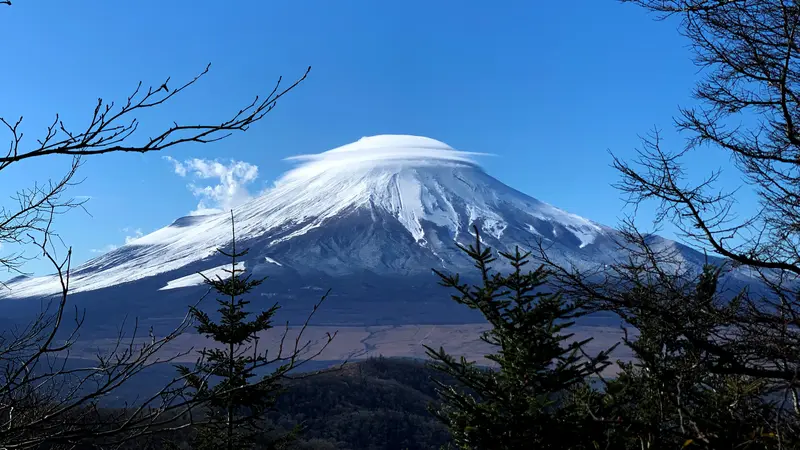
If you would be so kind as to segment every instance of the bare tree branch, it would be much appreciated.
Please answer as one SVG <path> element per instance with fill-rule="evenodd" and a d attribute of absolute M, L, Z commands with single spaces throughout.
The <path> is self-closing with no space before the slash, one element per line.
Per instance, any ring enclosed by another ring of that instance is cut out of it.
<path fill-rule="evenodd" d="M 129 139 L 135 139 L 139 121 L 135 114 L 149 108 L 160 106 L 194 84 L 210 70 L 210 63 L 201 73 L 189 81 L 172 90 L 168 89 L 169 78 L 157 88 L 151 86 L 144 92 L 141 81 L 121 107 L 115 110 L 115 102 L 105 103 L 102 99 L 98 99 L 88 127 L 79 131 L 69 130 L 58 115 L 47 129 L 45 135 L 37 141 L 37 145 L 27 150 L 21 150 L 20 146 L 23 136 L 19 129 L 22 117 L 12 123 L 1 117 L 0 121 L 7 129 L 11 138 L 6 156 L 0 158 L 0 170 L 15 162 L 34 157 L 54 154 L 75 155 L 95 155 L 113 152 L 137 152 L 142 153 L 161 150 L 183 143 L 191 142 L 208 143 L 224 139 L 236 131 L 245 131 L 252 124 L 260 120 L 274 108 L 278 100 L 294 88 L 306 78 L 311 69 L 307 69 L 303 75 L 286 88 L 281 89 L 281 77 L 265 97 L 256 96 L 253 101 L 225 120 L 212 124 L 181 125 L 176 122 L 163 131 L 138 143 L 129 143 Z"/>

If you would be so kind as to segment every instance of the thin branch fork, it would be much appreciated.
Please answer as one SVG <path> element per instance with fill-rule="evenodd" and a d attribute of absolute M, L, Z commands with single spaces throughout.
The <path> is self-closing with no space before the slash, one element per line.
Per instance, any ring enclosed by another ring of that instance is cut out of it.
<path fill-rule="evenodd" d="M 143 91 L 141 82 L 120 108 L 115 111 L 114 103 L 104 103 L 102 99 L 98 99 L 89 126 L 83 131 L 70 131 L 58 115 L 48 128 L 44 137 L 37 141 L 39 145 L 27 151 L 19 150 L 23 135 L 19 129 L 22 118 L 12 122 L 0 117 L 0 123 L 4 125 L 12 137 L 6 156 L 0 157 L 0 170 L 15 162 L 34 157 L 54 154 L 77 155 L 95 155 L 113 152 L 146 152 L 162 150 L 186 142 L 211 143 L 225 138 L 235 131 L 245 131 L 252 124 L 260 120 L 274 108 L 278 100 L 304 81 L 310 72 L 311 66 L 288 87 L 281 89 L 281 77 L 266 97 L 256 97 L 253 101 L 224 121 L 214 124 L 181 125 L 176 122 L 165 130 L 137 145 L 126 144 L 137 131 L 139 120 L 132 115 L 141 110 L 156 107 L 163 104 L 194 84 L 210 70 L 210 63 L 200 74 L 177 88 L 170 90 L 167 85 L 169 78 L 158 88 L 151 87 Z"/>

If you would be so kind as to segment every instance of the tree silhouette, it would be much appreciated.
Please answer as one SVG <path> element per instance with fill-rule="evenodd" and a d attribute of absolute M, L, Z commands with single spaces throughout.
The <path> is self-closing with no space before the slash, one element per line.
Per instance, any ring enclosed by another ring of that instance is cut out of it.
<path fill-rule="evenodd" d="M 224 270 L 228 277 L 209 278 L 203 275 L 205 283 L 220 296 L 217 300 L 220 319 L 216 322 L 205 312 L 196 307 L 191 307 L 191 314 L 195 319 L 197 332 L 213 340 L 219 347 L 202 349 L 196 367 L 178 366 L 179 372 L 194 390 L 193 397 L 203 403 L 206 413 L 195 440 L 195 449 L 214 449 L 225 448 L 229 450 L 252 448 L 264 434 L 261 420 L 275 403 L 276 397 L 282 389 L 281 382 L 288 373 L 321 353 L 337 334 L 329 335 L 323 345 L 309 358 L 303 357 L 311 342 L 298 346 L 303 330 L 318 307 L 327 297 L 327 292 L 318 302 L 295 340 L 295 346 L 285 354 L 284 344 L 287 328 L 274 355 L 267 349 L 258 349 L 259 334 L 273 328 L 273 318 L 279 308 L 277 303 L 268 309 L 254 314 L 245 309 L 250 302 L 241 298 L 264 282 L 267 278 L 253 279 L 237 266 L 239 260 L 247 255 L 248 250 L 237 251 L 234 215 L 231 211 L 231 226 L 232 238 L 230 251 L 219 249 L 218 253 L 231 259 L 230 267 Z M 273 447 L 280 445 L 292 437 L 290 433 L 272 442 Z"/>

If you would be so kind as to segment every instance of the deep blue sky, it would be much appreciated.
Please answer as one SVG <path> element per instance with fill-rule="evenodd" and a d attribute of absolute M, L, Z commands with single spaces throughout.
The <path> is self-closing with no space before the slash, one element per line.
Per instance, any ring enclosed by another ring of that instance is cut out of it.
<path fill-rule="evenodd" d="M 158 85 L 170 75 L 174 87 L 212 63 L 210 74 L 170 105 L 143 117 L 146 131 L 176 121 L 219 120 L 249 101 L 254 94 L 267 92 L 280 74 L 290 80 L 312 65 L 311 77 L 281 102 L 269 116 L 246 132 L 212 145 L 185 145 L 167 153 L 180 162 L 189 158 L 236 160 L 258 166 L 259 176 L 247 189 L 258 193 L 291 166 L 281 160 L 291 155 L 320 152 L 373 134 L 420 134 L 446 142 L 457 149 L 498 154 L 482 161 L 487 171 L 502 181 L 534 197 L 598 222 L 614 226 L 623 213 L 621 197 L 611 186 L 618 176 L 610 167 L 608 149 L 623 157 L 632 155 L 640 135 L 656 125 L 665 128 L 668 145 L 683 146 L 670 127 L 678 106 L 691 104 L 691 87 L 699 75 L 674 21 L 657 22 L 643 10 L 611 0 L 580 0 L 564 2 L 403 1 L 180 1 L 144 0 L 136 1 L 21 1 L 0 10 L 0 36 L 4 49 L 4 70 L 0 71 L 0 116 L 25 116 L 24 130 L 30 145 L 58 111 L 67 124 L 84 125 L 98 96 L 122 101 L 139 80 Z M 120 245 L 137 230 L 148 233 L 195 209 L 199 201 L 186 186 L 193 180 L 176 176 L 173 165 L 159 154 L 102 156 L 88 159 L 80 174 L 87 180 L 71 194 L 91 196 L 88 215 L 77 210 L 58 220 L 58 229 L 80 263 L 110 245 Z M 2 173 L 2 194 L 60 173 L 69 159 L 56 157 L 22 163 Z M 695 156 L 698 165 L 725 165 L 715 152 Z"/>

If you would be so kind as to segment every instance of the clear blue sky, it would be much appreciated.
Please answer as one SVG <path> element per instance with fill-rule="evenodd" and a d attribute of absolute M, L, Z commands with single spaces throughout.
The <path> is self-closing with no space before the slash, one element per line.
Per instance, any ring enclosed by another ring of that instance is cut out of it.
<path fill-rule="evenodd" d="M 281 159 L 295 154 L 316 153 L 374 134 L 419 134 L 438 139 L 460 150 L 498 154 L 483 161 L 487 171 L 502 181 L 534 197 L 598 222 L 615 225 L 623 212 L 619 193 L 610 186 L 616 179 L 607 150 L 629 157 L 638 143 L 638 135 L 657 125 L 664 128 L 670 145 L 683 146 L 670 127 L 678 106 L 691 104 L 690 90 L 698 74 L 674 21 L 659 22 L 639 8 L 609 0 L 487 2 L 483 1 L 235 1 L 18 1 L 0 10 L 0 38 L 4 47 L 4 70 L 0 71 L 0 116 L 25 116 L 24 129 L 29 145 L 58 111 L 68 124 L 85 125 L 97 97 L 123 100 L 139 80 L 158 85 L 169 75 L 174 86 L 212 63 L 210 75 L 169 106 L 142 117 L 146 130 L 177 121 L 219 120 L 240 107 L 255 94 L 269 91 L 277 76 L 298 77 L 311 64 L 311 77 L 281 102 L 269 116 L 246 132 L 212 145 L 188 145 L 168 151 L 178 162 L 193 158 L 243 161 L 258 167 L 258 178 L 245 187 L 253 194 L 268 186 L 291 165 Z M 76 261 L 84 261 L 110 245 L 120 245 L 137 230 L 148 233 L 197 208 L 198 199 L 186 186 L 194 180 L 177 176 L 174 166 L 160 154 L 102 156 L 87 159 L 80 176 L 87 179 L 71 193 L 92 197 L 87 206 L 91 216 L 76 210 L 57 221 L 63 239 L 74 247 Z M 33 160 L 1 173 L 2 194 L 57 174 L 69 163 L 67 157 Z M 694 157 L 711 168 L 726 164 L 715 152 Z M 213 186 L 217 180 L 195 180 L 201 186 Z M 38 272 L 42 266 L 35 263 L 27 268 Z"/>

